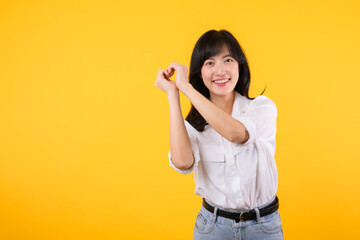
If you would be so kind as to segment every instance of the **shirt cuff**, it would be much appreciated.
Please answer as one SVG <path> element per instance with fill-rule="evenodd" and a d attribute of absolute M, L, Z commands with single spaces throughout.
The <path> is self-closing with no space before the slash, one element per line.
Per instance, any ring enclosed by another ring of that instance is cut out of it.
<path fill-rule="evenodd" d="M 254 142 L 256 139 L 257 129 L 254 123 L 250 120 L 243 117 L 235 117 L 236 120 L 242 123 L 248 132 L 249 133 L 249 137 L 247 141 L 246 142 L 242 144 L 238 144 L 238 145 L 245 146 L 249 145 L 249 144 Z"/>
<path fill-rule="evenodd" d="M 173 163 L 171 159 L 171 154 L 170 149 L 168 154 L 170 166 L 176 170 L 178 172 L 182 174 L 189 174 L 194 171 L 194 170 L 198 165 L 200 158 L 199 149 L 197 145 L 198 144 L 192 144 L 192 152 L 194 156 L 195 160 L 195 161 L 192 167 L 184 170 L 178 169 Z"/>

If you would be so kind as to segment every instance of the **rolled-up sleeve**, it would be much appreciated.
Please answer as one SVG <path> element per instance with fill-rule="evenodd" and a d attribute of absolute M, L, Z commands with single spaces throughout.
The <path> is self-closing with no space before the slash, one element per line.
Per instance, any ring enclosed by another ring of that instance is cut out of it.
<path fill-rule="evenodd" d="M 245 143 L 239 145 L 245 146 L 256 141 L 264 141 L 272 144 L 275 150 L 275 140 L 276 126 L 277 112 L 277 108 L 274 102 L 266 96 L 261 95 L 256 97 L 250 105 L 247 111 L 237 116 L 234 116 L 235 119 L 242 123 L 247 130 L 249 134 L 249 139 Z"/>
<path fill-rule="evenodd" d="M 168 154 L 170 166 L 176 170 L 178 172 L 184 174 L 189 174 L 194 171 L 194 170 L 198 165 L 200 158 L 198 143 L 196 135 L 197 131 L 192 125 L 185 120 L 184 119 L 185 126 L 188 133 L 189 138 L 191 143 L 192 151 L 193 154 L 195 159 L 195 162 L 191 168 L 183 170 L 177 168 L 173 163 L 171 158 L 171 154 L 170 149 Z"/>

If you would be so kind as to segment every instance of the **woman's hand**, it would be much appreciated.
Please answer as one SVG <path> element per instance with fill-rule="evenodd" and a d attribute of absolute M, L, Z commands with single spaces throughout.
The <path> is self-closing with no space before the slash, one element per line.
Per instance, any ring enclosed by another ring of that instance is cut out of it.
<path fill-rule="evenodd" d="M 157 77 L 155 82 L 155 86 L 159 88 L 167 94 L 172 94 L 178 92 L 178 89 L 175 83 L 175 81 L 170 80 L 170 78 L 174 73 L 174 71 L 170 71 L 167 69 L 160 69 L 158 72 Z"/>
<path fill-rule="evenodd" d="M 177 88 L 181 91 L 182 91 L 183 87 L 184 87 L 189 83 L 188 80 L 188 67 L 179 63 L 175 62 L 174 62 L 170 64 L 168 68 L 168 72 L 171 73 L 172 76 L 175 70 L 176 72 L 176 79 L 175 83 Z"/>

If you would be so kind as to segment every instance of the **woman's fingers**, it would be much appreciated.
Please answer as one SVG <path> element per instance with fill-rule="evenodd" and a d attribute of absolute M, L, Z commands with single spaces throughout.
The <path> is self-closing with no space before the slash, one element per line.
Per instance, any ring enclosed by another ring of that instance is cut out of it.
<path fill-rule="evenodd" d="M 167 70 L 172 75 L 175 70 L 177 74 L 176 77 L 176 85 L 181 91 L 182 86 L 185 86 L 188 82 L 188 67 L 185 65 L 181 64 L 177 62 L 172 62 L 169 66 Z"/>
<path fill-rule="evenodd" d="M 167 69 L 166 72 L 168 80 L 173 74 L 172 72 Z"/>
<path fill-rule="evenodd" d="M 171 80 L 169 79 L 171 76 L 168 71 L 167 69 L 160 69 L 162 73 L 162 77 L 167 80 Z"/>
<path fill-rule="evenodd" d="M 186 65 L 182 65 L 182 64 L 176 62 L 172 62 L 167 69 L 159 69 L 155 85 L 156 86 L 162 90 L 167 93 L 170 91 L 180 90 L 180 86 L 183 86 L 188 82 L 187 77 L 188 70 Z M 173 81 L 169 78 L 174 75 L 175 71 L 177 72 L 176 81 Z"/>
<path fill-rule="evenodd" d="M 163 78 L 167 75 L 165 75 L 166 70 L 164 69 L 159 69 L 157 79 Z"/>
<path fill-rule="evenodd" d="M 178 72 L 181 66 L 181 64 L 176 62 L 173 62 L 169 65 L 168 70 L 168 71 L 172 73 L 173 75 L 174 71 L 177 71 Z"/>
<path fill-rule="evenodd" d="M 169 66 L 167 70 L 167 73 L 168 71 L 170 77 L 173 76 L 175 71 L 176 71 L 178 75 L 179 71 L 183 71 L 182 70 L 183 65 L 179 63 L 175 62 L 172 62 Z"/>
<path fill-rule="evenodd" d="M 177 62 L 173 62 L 169 65 L 168 70 L 168 71 L 175 72 L 173 71 L 177 71 L 177 72 L 186 70 L 187 72 L 187 66 L 179 63 Z"/>
<path fill-rule="evenodd" d="M 166 69 L 166 75 L 168 79 L 172 76 L 173 76 L 174 72 L 173 70 Z"/>
<path fill-rule="evenodd" d="M 168 74 L 170 73 L 166 70 L 168 69 L 159 69 L 155 83 L 155 86 L 159 88 L 165 92 L 167 93 L 172 89 L 175 87 L 176 88 L 175 84 L 171 79 L 170 81 L 169 76 L 172 76 Z"/>
<path fill-rule="evenodd" d="M 171 63 L 168 68 L 168 71 L 172 72 L 177 71 L 178 71 L 178 66 L 177 66 L 172 63 Z"/>
<path fill-rule="evenodd" d="M 170 78 L 168 76 L 167 70 L 164 70 L 163 73 L 164 78 L 166 79 Z"/>
<path fill-rule="evenodd" d="M 161 84 L 162 81 L 166 81 L 166 78 L 165 73 L 166 69 L 159 69 L 155 83 L 156 86 L 160 86 L 158 85 Z"/>

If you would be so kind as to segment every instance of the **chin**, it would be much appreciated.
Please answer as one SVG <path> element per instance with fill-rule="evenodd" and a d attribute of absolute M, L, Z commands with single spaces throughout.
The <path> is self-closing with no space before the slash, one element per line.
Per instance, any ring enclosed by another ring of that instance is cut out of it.
<path fill-rule="evenodd" d="M 210 91 L 210 94 L 213 94 L 219 96 L 226 96 L 230 94 L 235 90 L 233 89 L 229 91 Z"/>

